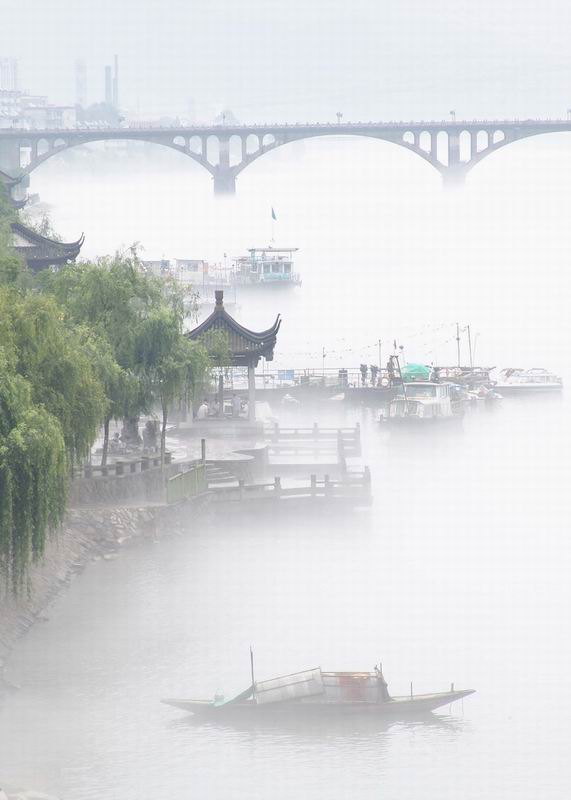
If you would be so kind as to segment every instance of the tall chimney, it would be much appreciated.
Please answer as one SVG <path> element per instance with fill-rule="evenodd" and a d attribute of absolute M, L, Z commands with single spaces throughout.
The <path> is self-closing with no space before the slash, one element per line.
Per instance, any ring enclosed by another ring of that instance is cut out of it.
<path fill-rule="evenodd" d="M 119 78 L 118 65 L 118 56 L 119 55 L 115 54 L 114 59 L 114 66 L 113 89 L 113 104 L 118 110 L 119 104 L 119 86 L 118 82 Z"/>
<path fill-rule="evenodd" d="M 110 105 L 113 105 L 113 100 L 112 71 L 110 66 L 105 66 L 105 102 Z"/>

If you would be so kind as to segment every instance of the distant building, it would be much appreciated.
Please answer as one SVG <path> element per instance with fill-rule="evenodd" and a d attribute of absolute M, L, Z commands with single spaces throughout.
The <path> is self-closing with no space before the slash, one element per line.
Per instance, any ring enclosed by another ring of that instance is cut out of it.
<path fill-rule="evenodd" d="M 0 61 L 0 90 L 17 91 L 18 89 L 18 60 L 11 58 L 2 58 Z"/>
<path fill-rule="evenodd" d="M 8 128 L 13 127 L 33 129 L 52 129 L 73 128 L 76 124 L 76 110 L 74 106 L 56 106 L 48 103 L 48 98 L 44 96 L 32 96 L 19 91 L 11 90 L 0 90 L 0 128 Z"/>

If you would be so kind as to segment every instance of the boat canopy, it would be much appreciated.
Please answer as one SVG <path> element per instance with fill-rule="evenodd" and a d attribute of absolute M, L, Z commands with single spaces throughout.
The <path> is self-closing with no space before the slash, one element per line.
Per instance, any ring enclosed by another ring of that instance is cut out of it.
<path fill-rule="evenodd" d="M 427 381 L 430 379 L 431 369 L 424 365 L 412 363 L 401 366 L 401 371 L 402 377 L 404 382 L 421 381 Z"/>

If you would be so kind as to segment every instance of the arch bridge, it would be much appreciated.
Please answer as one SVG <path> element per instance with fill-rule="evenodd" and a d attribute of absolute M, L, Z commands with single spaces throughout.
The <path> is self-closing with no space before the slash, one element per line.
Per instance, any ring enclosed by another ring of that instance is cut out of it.
<path fill-rule="evenodd" d="M 41 164 L 53 156 L 73 147 L 93 142 L 126 140 L 152 143 L 173 149 L 197 162 L 212 175 L 215 193 L 235 193 L 237 176 L 250 164 L 267 153 L 288 143 L 323 136 L 357 136 L 383 140 L 408 150 L 426 161 L 441 174 L 445 185 L 462 184 L 468 172 L 488 155 L 513 142 L 545 133 L 571 131 L 571 120 L 501 120 L 384 122 L 273 124 L 158 127 L 159 126 L 47 130 L 0 129 L 0 178 L 16 196 L 29 182 L 29 175 Z"/>

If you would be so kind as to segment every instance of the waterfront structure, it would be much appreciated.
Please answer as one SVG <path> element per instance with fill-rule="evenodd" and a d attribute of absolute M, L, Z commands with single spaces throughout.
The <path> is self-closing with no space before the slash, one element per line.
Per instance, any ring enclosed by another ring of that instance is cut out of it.
<path fill-rule="evenodd" d="M 213 334 L 220 332 L 226 335 L 229 349 L 229 365 L 233 367 L 246 367 L 248 374 L 248 417 L 251 422 L 255 421 L 255 369 L 262 357 L 267 361 L 272 361 L 278 332 L 281 325 L 281 319 L 279 314 L 273 325 L 268 329 L 262 332 L 255 332 L 242 326 L 225 310 L 223 300 L 224 291 L 218 289 L 215 293 L 215 308 L 210 316 L 186 335 L 192 340 L 200 340 L 213 356 Z M 220 408 L 223 409 L 223 378 L 221 374 L 219 388 L 220 400 Z"/>
<path fill-rule="evenodd" d="M 167 127 L 153 125 L 90 129 L 29 131 L 21 129 L 0 130 L 0 170 L 23 179 L 47 159 L 67 148 L 95 141 L 120 140 L 143 141 L 169 147 L 201 164 L 212 176 L 215 193 L 231 193 L 235 192 L 237 176 L 251 163 L 272 150 L 292 142 L 323 136 L 358 136 L 386 141 L 403 148 L 420 157 L 440 173 L 446 185 L 462 184 L 468 172 L 490 154 L 516 141 L 546 133 L 571 132 L 571 119 L 526 119 L 528 120 L 415 121 L 381 122 L 229 125 L 223 124 L 200 126 L 175 125 Z M 22 150 L 31 147 L 31 159 L 23 165 Z M 112 81 L 108 91 L 113 100 Z"/>
<path fill-rule="evenodd" d="M 11 224 L 12 236 L 12 246 L 24 259 L 29 269 L 34 273 L 50 267 L 58 267 L 75 260 L 79 254 L 85 238 L 83 234 L 77 241 L 68 243 L 61 242 L 45 237 L 19 222 L 15 222 Z"/>

